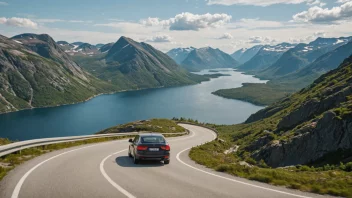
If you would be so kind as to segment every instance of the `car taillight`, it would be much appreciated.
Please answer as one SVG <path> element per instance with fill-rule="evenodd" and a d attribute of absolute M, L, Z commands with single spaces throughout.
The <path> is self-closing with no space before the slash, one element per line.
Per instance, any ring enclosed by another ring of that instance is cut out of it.
<path fill-rule="evenodd" d="M 170 150 L 170 146 L 168 145 L 164 145 L 166 146 L 161 146 L 161 149 L 169 151 Z"/>
<path fill-rule="evenodd" d="M 143 151 L 148 149 L 148 146 L 137 146 L 137 150 L 139 151 Z"/>

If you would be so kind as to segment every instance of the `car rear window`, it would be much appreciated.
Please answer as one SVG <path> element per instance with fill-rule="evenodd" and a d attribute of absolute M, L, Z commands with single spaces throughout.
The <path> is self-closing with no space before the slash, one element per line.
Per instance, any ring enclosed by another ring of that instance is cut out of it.
<path fill-rule="evenodd" d="M 141 142 L 144 143 L 165 143 L 165 139 L 163 137 L 159 136 L 143 136 L 145 137 L 141 137 Z"/>

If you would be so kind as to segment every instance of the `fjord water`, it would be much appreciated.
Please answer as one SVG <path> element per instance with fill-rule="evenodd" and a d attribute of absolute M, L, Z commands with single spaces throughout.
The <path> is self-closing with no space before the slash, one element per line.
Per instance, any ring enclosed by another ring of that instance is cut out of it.
<path fill-rule="evenodd" d="M 106 128 L 120 124 L 138 120 L 154 118 L 165 118 L 182 117 L 196 119 L 202 122 L 206 122 L 220 124 L 236 124 L 244 121 L 253 113 L 263 108 L 249 103 L 236 100 L 222 98 L 211 94 L 213 92 L 220 89 L 239 87 L 245 82 L 266 83 L 249 75 L 245 75 L 231 69 L 218 69 L 219 73 L 228 74 L 232 76 L 225 76 L 195 85 L 168 88 L 152 89 L 124 92 L 108 95 L 102 95 L 83 103 L 62 106 L 50 108 L 41 108 L 0 115 L 0 137 L 7 138 L 14 140 L 24 140 L 49 137 L 54 137 L 84 135 L 92 134 Z M 213 73 L 206 70 L 198 73 L 201 74 Z"/>

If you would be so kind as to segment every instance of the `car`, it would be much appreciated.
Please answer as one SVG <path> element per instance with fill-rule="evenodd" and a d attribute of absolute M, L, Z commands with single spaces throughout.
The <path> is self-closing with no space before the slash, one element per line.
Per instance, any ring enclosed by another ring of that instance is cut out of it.
<path fill-rule="evenodd" d="M 141 134 L 137 135 L 134 139 L 129 139 L 130 144 L 129 147 L 128 152 L 128 156 L 132 158 L 134 163 L 137 164 L 142 160 L 152 160 L 163 161 L 165 165 L 170 163 L 170 146 L 167 142 L 165 138 L 162 134 L 149 133 L 147 134 Z"/>

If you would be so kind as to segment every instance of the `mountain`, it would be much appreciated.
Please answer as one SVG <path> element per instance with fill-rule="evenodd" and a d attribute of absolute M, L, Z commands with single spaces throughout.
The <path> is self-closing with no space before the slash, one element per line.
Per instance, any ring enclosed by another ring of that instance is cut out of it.
<path fill-rule="evenodd" d="M 75 46 L 65 41 L 60 41 L 56 42 L 62 49 L 66 51 L 67 50 L 72 50 Z"/>
<path fill-rule="evenodd" d="M 266 68 L 270 66 L 278 60 L 281 56 L 284 53 L 290 49 L 295 47 L 295 45 L 293 44 L 286 43 L 282 43 L 274 46 L 266 45 L 260 48 L 258 52 L 249 60 L 237 68 L 241 71 L 258 71 Z"/>
<path fill-rule="evenodd" d="M 100 53 L 99 49 L 95 46 L 88 43 L 84 43 L 82 44 L 76 48 L 75 49 L 79 55 L 93 55 L 99 53 Z"/>
<path fill-rule="evenodd" d="M 73 44 L 71 45 L 79 46 L 85 43 L 83 42 L 74 42 L 70 44 Z"/>
<path fill-rule="evenodd" d="M 95 47 L 100 48 L 104 46 L 105 44 L 98 43 L 100 44 L 96 44 Z"/>
<path fill-rule="evenodd" d="M 116 90 L 114 87 L 94 77 L 80 68 L 64 51 L 49 35 L 43 34 L 39 35 L 33 34 L 21 34 L 10 39 L 0 35 L 0 112 L 7 112 L 36 107 L 56 106 L 56 105 L 72 103 L 83 101 L 97 94 Z"/>
<path fill-rule="evenodd" d="M 240 63 L 244 63 L 248 61 L 256 55 L 263 46 L 264 45 L 256 45 L 251 48 L 247 49 L 248 48 L 243 48 L 237 51 L 231 55 L 234 59 L 239 61 Z"/>
<path fill-rule="evenodd" d="M 181 64 L 186 58 L 190 52 L 196 49 L 197 48 L 191 47 L 187 47 L 189 48 L 177 48 L 173 49 L 168 52 L 167 51 L 167 55 L 171 57 L 176 63 Z"/>
<path fill-rule="evenodd" d="M 337 48 L 348 43 L 348 42 L 352 40 L 352 37 L 343 37 L 339 38 L 319 38 L 312 42 L 308 44 L 299 44 L 294 48 L 288 51 L 281 56 L 279 60 L 260 74 L 258 76 L 266 78 L 272 78 L 289 74 L 298 70 L 308 65 L 324 54 Z"/>
<path fill-rule="evenodd" d="M 186 59 L 180 64 L 185 68 L 190 71 L 198 71 L 204 69 L 225 68 L 233 68 L 238 66 L 240 64 L 235 60 L 231 57 L 231 56 L 220 50 L 209 47 L 205 47 L 205 48 L 196 49 L 190 52 Z"/>
<path fill-rule="evenodd" d="M 111 48 L 108 52 L 100 55 L 82 59 L 75 59 L 89 71 L 99 78 L 108 81 L 125 89 L 135 89 L 148 88 L 194 84 L 200 81 L 195 80 L 195 75 L 189 73 L 182 68 L 167 55 L 157 50 L 147 43 L 139 43 L 127 37 L 121 37 Z"/>
<path fill-rule="evenodd" d="M 311 85 L 287 98 L 268 107 L 254 114 L 246 121 L 246 125 L 250 125 L 250 132 L 241 131 L 237 136 L 242 138 L 242 145 L 240 145 L 250 156 L 256 160 L 263 160 L 268 165 L 274 167 L 288 166 L 302 164 L 338 164 L 352 158 L 352 130 L 350 126 L 352 125 L 352 89 L 351 85 L 352 79 L 352 56 L 349 56 L 338 68 L 323 75 L 316 80 Z"/>
<path fill-rule="evenodd" d="M 105 46 L 100 47 L 99 51 L 102 53 L 106 53 L 107 52 L 111 49 L 114 44 L 115 43 L 109 43 L 107 44 L 103 45 Z"/>

